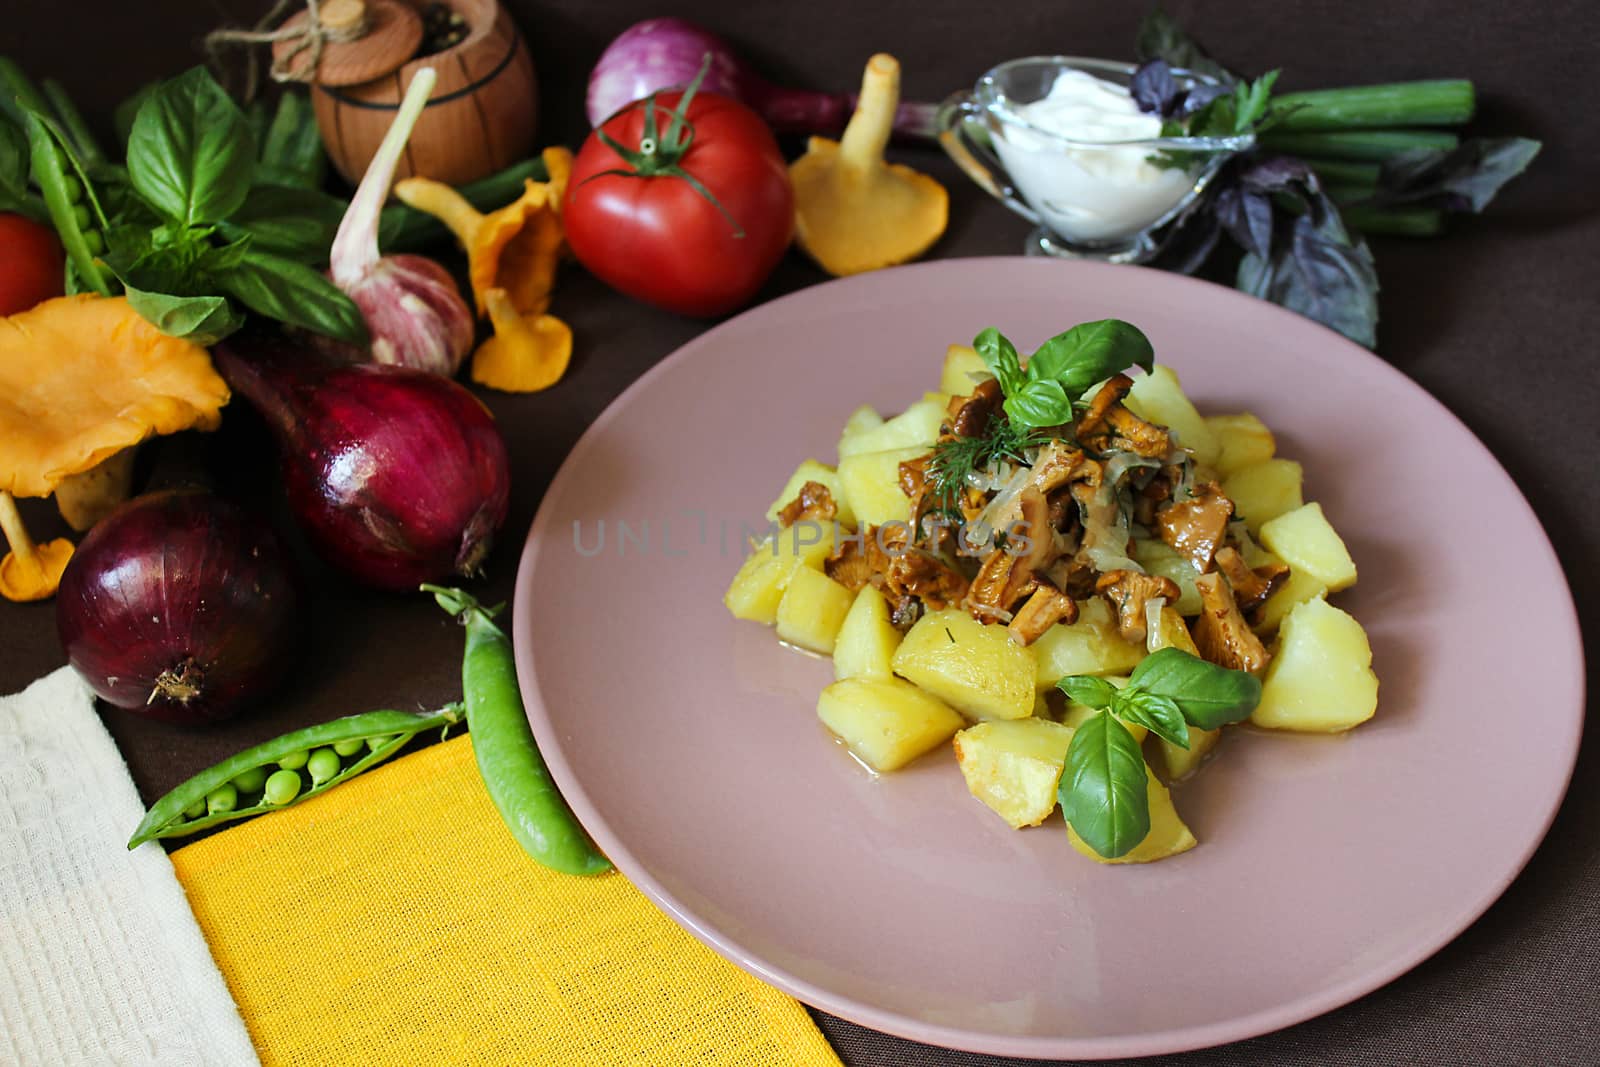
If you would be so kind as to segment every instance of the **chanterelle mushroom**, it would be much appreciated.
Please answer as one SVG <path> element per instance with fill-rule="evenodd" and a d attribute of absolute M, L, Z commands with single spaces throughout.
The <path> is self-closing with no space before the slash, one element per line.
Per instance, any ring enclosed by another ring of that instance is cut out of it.
<path fill-rule="evenodd" d="M 1143 644 L 1147 638 L 1146 603 L 1155 597 L 1175 602 L 1181 594 L 1178 586 L 1169 578 L 1119 568 L 1103 575 L 1096 582 L 1096 589 L 1116 612 L 1119 632 L 1124 639 L 1134 644 Z"/>
<path fill-rule="evenodd" d="M 1211 662 L 1230 669 L 1243 670 L 1259 675 L 1266 667 L 1270 657 L 1264 645 L 1250 629 L 1238 608 L 1231 590 L 1221 573 L 1214 571 L 1197 577 L 1196 585 L 1202 600 L 1202 610 L 1192 626 L 1192 637 L 1202 657 Z"/>
<path fill-rule="evenodd" d="M 490 213 L 480 213 L 452 187 L 426 178 L 410 178 L 397 183 L 394 192 L 401 201 L 442 221 L 455 235 L 467 252 L 469 279 L 480 316 L 489 316 L 495 336 L 480 346 L 473 358 L 472 378 L 479 383 L 502 391 L 529 392 L 547 388 L 560 378 L 568 365 L 572 346 L 572 333 L 565 323 L 547 314 L 564 233 L 559 210 L 573 162 L 570 151 L 557 145 L 541 153 L 549 176 L 545 182 L 525 181 L 523 194 L 516 200 Z"/>
<path fill-rule="evenodd" d="M 1194 497 L 1184 502 L 1171 504 L 1157 511 L 1154 519 L 1155 531 L 1160 539 L 1189 560 L 1198 572 L 1211 570 L 1214 555 L 1226 538 L 1227 525 L 1234 512 L 1233 502 L 1222 494 L 1216 483 L 1208 483 L 1197 491 Z"/>
<path fill-rule="evenodd" d="M 1040 583 L 1026 602 L 1015 614 L 1008 627 L 1008 632 L 1012 640 L 1025 647 L 1030 645 L 1058 622 L 1070 624 L 1076 621 L 1078 611 L 1076 602 L 1070 597 L 1048 584 Z"/>
<path fill-rule="evenodd" d="M 0 522 L 12 550 L 0 564 L 0 594 L 14 600 L 38 600 L 53 594 L 72 548 L 64 539 L 39 547 L 28 537 L 12 496 L 47 497 L 67 477 L 89 470 L 110 456 L 149 437 L 193 428 L 214 430 L 230 394 L 204 349 L 187 341 L 170 337 L 150 325 L 122 299 L 79 294 L 47 301 L 30 310 L 0 320 Z"/>
<path fill-rule="evenodd" d="M 902 165 L 886 163 L 883 158 L 898 104 L 900 68 L 895 57 L 881 53 L 870 57 L 857 107 L 839 142 L 817 136 L 810 139 L 807 152 L 789 167 L 796 203 L 796 242 L 828 273 L 844 276 L 907 262 L 925 252 L 946 230 L 948 211 L 948 192 L 934 179 Z"/>

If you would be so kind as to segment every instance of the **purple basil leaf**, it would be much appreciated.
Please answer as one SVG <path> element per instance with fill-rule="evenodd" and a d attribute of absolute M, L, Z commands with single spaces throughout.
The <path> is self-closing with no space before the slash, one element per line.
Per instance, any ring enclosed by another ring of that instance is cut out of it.
<path fill-rule="evenodd" d="M 1197 83 L 1186 93 L 1178 110 L 1179 118 L 1195 114 L 1215 100 L 1232 92 L 1228 85 Z"/>
<path fill-rule="evenodd" d="M 1174 114 L 1183 95 L 1183 91 L 1170 66 L 1165 60 L 1157 58 L 1147 61 L 1137 68 L 1131 81 L 1130 92 L 1141 111 L 1167 118 Z"/>
<path fill-rule="evenodd" d="M 1313 201 L 1311 211 L 1294 219 L 1288 240 L 1266 258 L 1247 253 L 1239 265 L 1236 284 L 1239 289 L 1298 312 L 1369 348 L 1375 344 L 1378 281 L 1371 253 L 1363 241 L 1348 234 L 1334 207 L 1319 194 Z"/>
<path fill-rule="evenodd" d="M 1249 191 L 1259 193 L 1299 192 L 1292 187 L 1298 185 L 1308 189 L 1315 189 L 1315 177 L 1309 166 L 1302 160 L 1290 156 L 1275 155 L 1257 158 L 1241 172 L 1240 182 Z"/>
<path fill-rule="evenodd" d="M 1245 251 L 1264 259 L 1270 256 L 1273 231 L 1273 204 L 1266 194 L 1248 190 L 1242 185 L 1232 185 L 1218 193 L 1213 210 L 1218 222 Z"/>
<path fill-rule="evenodd" d="M 1142 22 L 1137 32 L 1136 52 L 1140 60 L 1163 59 L 1174 67 L 1208 75 L 1230 86 L 1238 77 L 1209 56 L 1201 46 L 1186 34 L 1178 22 L 1157 7 Z"/>
<path fill-rule="evenodd" d="M 1453 211 L 1479 213 L 1493 200 L 1504 184 L 1524 171 L 1543 147 L 1537 140 L 1513 138 L 1472 138 L 1447 151 L 1421 149 L 1402 153 L 1385 162 L 1380 178 L 1378 192 L 1372 201 L 1375 206 L 1418 204 L 1434 206 Z"/>

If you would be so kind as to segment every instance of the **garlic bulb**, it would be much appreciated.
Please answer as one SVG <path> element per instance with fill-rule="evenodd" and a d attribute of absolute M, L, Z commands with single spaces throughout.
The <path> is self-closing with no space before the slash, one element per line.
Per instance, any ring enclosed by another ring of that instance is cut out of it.
<path fill-rule="evenodd" d="M 402 152 L 436 82 L 436 72 L 424 67 L 413 77 L 396 117 L 363 177 L 337 232 L 331 251 L 330 274 L 334 283 L 356 303 L 367 323 L 371 337 L 372 360 L 453 377 L 474 341 L 474 317 L 449 273 L 432 260 L 416 255 L 381 256 L 378 244 L 380 214 Z"/>

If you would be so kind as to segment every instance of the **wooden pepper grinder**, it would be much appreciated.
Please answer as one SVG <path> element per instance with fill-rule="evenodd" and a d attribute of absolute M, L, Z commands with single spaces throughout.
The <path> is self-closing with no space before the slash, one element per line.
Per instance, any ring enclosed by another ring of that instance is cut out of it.
<path fill-rule="evenodd" d="M 498 0 L 450 0 L 443 4 L 421 0 L 325 0 L 318 7 L 318 21 L 326 34 L 319 49 L 303 48 L 303 38 L 277 41 L 273 53 L 301 80 L 307 80 L 322 140 L 334 167 L 353 185 L 357 184 L 391 123 L 413 73 L 423 65 L 436 68 L 438 85 L 407 146 L 397 176 L 419 175 L 456 185 L 482 178 L 532 154 L 538 105 L 535 72 L 525 42 Z M 418 57 L 424 38 L 424 8 L 445 6 L 465 23 L 465 37 L 441 51 Z M 303 11 L 284 23 L 285 30 L 306 26 L 311 12 Z M 304 69 L 316 56 L 314 76 Z"/>

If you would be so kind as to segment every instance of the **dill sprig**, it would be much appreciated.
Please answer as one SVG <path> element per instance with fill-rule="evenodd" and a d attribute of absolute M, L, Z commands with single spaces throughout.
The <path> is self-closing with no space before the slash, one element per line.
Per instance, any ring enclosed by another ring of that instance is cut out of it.
<path fill-rule="evenodd" d="M 927 467 L 927 482 L 932 496 L 942 510 L 958 512 L 962 495 L 968 486 L 970 475 L 1005 461 L 1027 464 L 1026 451 L 1047 443 L 1048 434 L 1039 429 L 1019 427 L 1003 414 L 995 413 L 983 433 L 975 436 L 949 438 L 936 444 Z"/>

